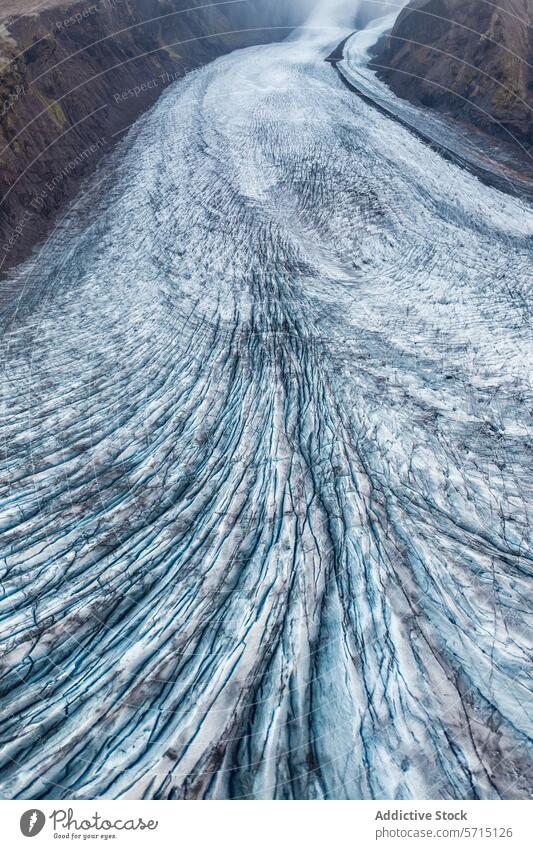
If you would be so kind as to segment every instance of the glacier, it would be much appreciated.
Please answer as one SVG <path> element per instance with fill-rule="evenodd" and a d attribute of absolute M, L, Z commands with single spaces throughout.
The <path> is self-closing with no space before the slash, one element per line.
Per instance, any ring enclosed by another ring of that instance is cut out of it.
<path fill-rule="evenodd" d="M 171 86 L 121 143 L 45 245 L 16 272 L 1 304 L 2 342 L 0 790 L 4 798 L 295 799 L 522 799 L 532 793 L 531 592 L 531 303 L 533 214 L 529 202 L 486 185 L 348 90 L 325 58 L 337 34 L 236 51 Z"/>

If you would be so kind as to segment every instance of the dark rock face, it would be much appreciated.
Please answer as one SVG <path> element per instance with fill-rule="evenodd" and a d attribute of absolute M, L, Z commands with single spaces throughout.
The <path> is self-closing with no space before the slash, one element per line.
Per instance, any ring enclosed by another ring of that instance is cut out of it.
<path fill-rule="evenodd" d="M 412 3 L 401 12 L 391 34 L 378 45 L 373 66 L 399 96 L 448 113 L 527 148 L 533 143 L 533 36 L 530 26 L 533 20 L 533 0 L 498 0 L 497 4 L 482 0 L 422 0 Z"/>
<path fill-rule="evenodd" d="M 33 245 L 50 231 L 59 211 L 78 189 L 81 179 L 95 169 L 98 159 L 175 78 L 233 49 L 284 38 L 296 20 L 296 11 L 281 2 L 268 3 L 268 8 L 258 0 L 206 6 L 201 0 L 95 0 L 92 5 L 85 2 L 47 3 L 40 13 L 16 15 L 17 7 L 13 4 L 1 15 L 0 34 L 0 268 L 5 271 L 25 258 Z"/>

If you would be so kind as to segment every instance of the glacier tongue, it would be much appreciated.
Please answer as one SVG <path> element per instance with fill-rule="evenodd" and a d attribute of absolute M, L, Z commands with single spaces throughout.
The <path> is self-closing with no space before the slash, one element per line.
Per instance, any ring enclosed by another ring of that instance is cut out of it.
<path fill-rule="evenodd" d="M 531 576 L 528 410 L 531 353 L 528 318 L 533 216 L 528 205 L 481 184 L 349 92 L 323 61 L 304 61 L 299 46 L 289 42 L 227 56 L 172 87 L 130 133 L 105 174 L 55 237 L 19 272 L 20 299 L 5 310 L 1 496 L 2 746 L 0 782 L 8 798 L 515 798 L 531 793 L 528 586 Z"/>

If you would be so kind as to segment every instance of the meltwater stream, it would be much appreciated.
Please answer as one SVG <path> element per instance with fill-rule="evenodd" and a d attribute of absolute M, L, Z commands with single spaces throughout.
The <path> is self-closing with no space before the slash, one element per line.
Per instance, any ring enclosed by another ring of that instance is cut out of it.
<path fill-rule="evenodd" d="M 3 343 L 1 627 L 2 631 L 0 787 L 5 798 L 522 798 L 532 792 L 528 612 L 532 561 L 526 503 L 530 495 L 528 286 L 531 282 L 532 210 L 519 200 L 483 185 L 350 92 L 318 51 L 291 42 L 237 52 L 175 84 L 131 131 L 107 170 L 44 249 L 19 272 L 20 299 L 5 309 Z"/>

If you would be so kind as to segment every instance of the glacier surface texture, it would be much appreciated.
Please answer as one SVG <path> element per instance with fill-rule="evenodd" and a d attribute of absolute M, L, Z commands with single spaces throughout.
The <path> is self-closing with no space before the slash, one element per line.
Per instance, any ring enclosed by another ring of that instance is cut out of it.
<path fill-rule="evenodd" d="M 530 299 L 533 214 L 526 202 L 484 185 L 348 90 L 321 51 L 293 40 L 226 56 L 172 86 L 136 125 L 45 246 L 17 272 L 13 297 L 2 305 L 1 604 L 1 792 L 5 798 L 300 799 L 524 798 L 532 793 L 531 596 L 530 495 Z"/>

